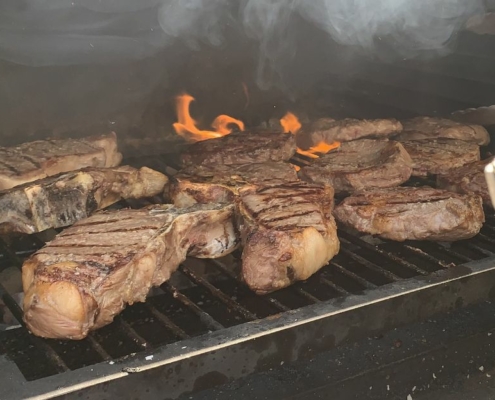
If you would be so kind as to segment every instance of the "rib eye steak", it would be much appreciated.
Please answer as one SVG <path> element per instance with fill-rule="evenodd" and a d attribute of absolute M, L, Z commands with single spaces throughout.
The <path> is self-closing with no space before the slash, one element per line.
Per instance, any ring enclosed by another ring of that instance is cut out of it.
<path fill-rule="evenodd" d="M 410 178 L 412 171 L 412 160 L 401 144 L 395 141 L 363 139 L 342 143 L 338 149 L 334 151 L 321 156 L 309 165 L 301 168 L 299 175 L 302 179 L 310 182 L 328 184 L 332 186 L 336 193 L 350 193 L 368 188 L 378 188 L 398 186 Z"/>
<path fill-rule="evenodd" d="M 485 219 L 481 199 L 478 195 L 464 195 L 427 187 L 396 187 L 398 188 L 379 189 L 360 192 L 345 199 L 335 208 L 334 215 L 338 221 L 360 232 L 378 236 L 397 241 L 414 240 L 453 241 L 471 238 L 479 232 Z"/>
<path fill-rule="evenodd" d="M 417 117 L 403 122 L 403 131 L 395 139 L 399 141 L 430 139 L 456 139 L 475 143 L 479 145 L 487 145 L 490 141 L 490 136 L 486 129 L 481 125 L 465 124 L 448 119 L 431 117 Z"/>
<path fill-rule="evenodd" d="M 487 184 L 484 173 L 484 169 L 487 164 L 493 161 L 493 157 L 489 159 L 483 160 L 465 165 L 461 167 L 451 170 L 447 175 L 437 175 L 437 187 L 443 189 L 462 194 L 474 194 L 481 197 L 485 205 L 492 207 L 492 203 L 489 193 Z"/>
<path fill-rule="evenodd" d="M 325 265 L 338 253 L 340 244 L 337 235 L 337 228 L 332 214 L 333 200 L 333 191 L 331 187 L 298 182 L 275 185 L 251 185 L 240 188 L 237 200 L 238 222 L 243 246 L 242 261 L 242 275 L 248 286 L 258 294 L 265 294 L 288 286 L 296 281 L 305 280 Z"/>
<path fill-rule="evenodd" d="M 118 151 L 116 134 L 112 131 L 110 134 L 79 139 L 62 139 L 42 140 L 25 143 L 15 147 L 0 147 L 0 191 L 50 176 L 87 167 L 114 167 L 120 164 L 122 156 Z"/>
<path fill-rule="evenodd" d="M 220 138 L 213 139 L 197 142 L 188 146 L 181 154 L 181 161 L 184 166 L 195 165 L 238 165 L 274 161 L 287 161 L 296 153 L 296 147 L 294 135 L 288 133 L 255 131 L 244 131 L 242 132 L 235 132 Z"/>
<path fill-rule="evenodd" d="M 177 207 L 187 207 L 197 203 L 228 203 L 233 202 L 239 187 L 249 184 L 259 184 L 265 182 L 277 183 L 298 181 L 298 177 L 293 165 L 282 162 L 265 162 L 240 165 L 230 165 L 192 166 L 180 171 L 173 178 L 170 187 L 170 198 Z"/>
<path fill-rule="evenodd" d="M 189 209 L 179 209 L 169 205 L 157 205 L 142 209 L 131 209 L 109 212 L 100 212 L 67 228 L 52 241 L 29 258 L 23 265 L 22 274 L 24 293 L 24 319 L 31 332 L 40 337 L 66 339 L 81 339 L 87 336 L 88 332 L 109 324 L 126 305 L 144 301 L 151 287 L 159 285 L 168 280 L 179 265 L 188 256 L 203 258 L 215 258 L 228 254 L 236 248 L 238 244 L 233 218 L 234 205 L 217 205 L 198 205 Z"/>
<path fill-rule="evenodd" d="M 385 138 L 402 131 L 402 126 L 400 122 L 394 119 L 385 119 L 363 120 L 349 118 L 341 120 L 334 120 L 327 118 L 323 118 L 303 127 L 296 136 L 297 144 L 300 148 L 306 150 L 322 142 L 330 143 L 337 142 L 345 142 L 365 138 Z"/>
<path fill-rule="evenodd" d="M 421 140 L 405 141 L 401 143 L 413 161 L 413 176 L 424 176 L 442 174 L 447 174 L 452 170 L 472 162 L 480 161 L 480 153 L 479 146 L 475 143 L 451 139 L 439 139 L 437 140 Z"/>
<path fill-rule="evenodd" d="M 0 233 L 18 232 L 30 234 L 48 229 L 68 226 L 88 216 L 97 210 L 104 208 L 122 199 L 149 197 L 162 194 L 165 185 L 168 181 L 166 176 L 154 170 L 144 167 L 138 170 L 128 166 L 111 168 L 90 168 L 64 173 L 22 185 L 0 192 Z"/>

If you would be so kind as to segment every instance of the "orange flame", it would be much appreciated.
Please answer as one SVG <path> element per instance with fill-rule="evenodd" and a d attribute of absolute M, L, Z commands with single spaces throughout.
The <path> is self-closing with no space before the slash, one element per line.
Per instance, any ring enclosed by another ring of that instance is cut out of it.
<path fill-rule="evenodd" d="M 283 128 L 285 133 L 290 133 L 295 134 L 300 130 L 301 126 L 302 126 L 297 117 L 297 116 L 290 112 L 287 112 L 284 117 L 281 118 L 280 123 Z"/>
<path fill-rule="evenodd" d="M 199 130 L 196 125 L 198 123 L 191 117 L 189 109 L 191 102 L 195 100 L 191 95 L 187 94 L 177 96 L 176 101 L 177 122 L 172 125 L 177 134 L 185 138 L 186 140 L 194 142 L 217 138 L 227 135 L 231 133 L 230 124 L 237 124 L 241 130 L 244 130 L 244 123 L 241 121 L 226 115 L 220 115 L 213 121 L 212 126 L 216 131 Z"/>
<path fill-rule="evenodd" d="M 318 154 L 325 154 L 332 150 L 340 147 L 340 142 L 334 142 L 330 144 L 322 141 L 308 150 L 297 149 L 297 153 L 311 158 L 319 158 Z M 300 129 L 302 125 L 296 115 L 290 112 L 287 112 L 284 117 L 281 118 L 280 123 L 283 128 L 285 133 L 289 133 L 296 134 Z"/>

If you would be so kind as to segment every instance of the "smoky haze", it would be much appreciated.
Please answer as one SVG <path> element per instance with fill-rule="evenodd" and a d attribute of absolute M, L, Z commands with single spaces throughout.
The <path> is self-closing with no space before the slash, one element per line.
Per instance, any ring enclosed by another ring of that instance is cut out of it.
<path fill-rule="evenodd" d="M 157 53 L 178 41 L 182 42 L 192 50 L 205 46 L 222 46 L 232 32 L 257 43 L 258 57 L 256 76 L 260 86 L 266 86 L 281 75 L 281 66 L 296 58 L 299 32 L 294 27 L 294 20 L 301 19 L 325 32 L 334 42 L 358 47 L 367 51 L 374 51 L 382 42 L 400 57 L 412 57 L 425 50 L 439 52 L 445 51 L 450 39 L 462 26 L 470 16 L 483 12 L 483 0 L 243 0 L 236 2 L 226 0 L 4 0 L 0 6 L 0 59 L 28 66 L 54 66 L 109 63 L 143 59 Z"/>

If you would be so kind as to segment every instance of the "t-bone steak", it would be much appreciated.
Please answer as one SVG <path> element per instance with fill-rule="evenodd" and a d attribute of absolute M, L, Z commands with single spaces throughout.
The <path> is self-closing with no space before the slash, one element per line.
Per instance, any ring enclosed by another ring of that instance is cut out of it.
<path fill-rule="evenodd" d="M 430 175 L 447 174 L 454 169 L 470 163 L 475 162 L 480 160 L 480 151 L 479 146 L 475 143 L 451 139 L 439 139 L 437 140 L 415 140 L 402 142 L 402 144 L 410 156 L 413 162 L 413 170 L 412 175 L 424 177 Z"/>
<path fill-rule="evenodd" d="M 238 239 L 234 225 L 234 205 L 218 205 L 198 205 L 189 209 L 179 209 L 169 205 L 157 205 L 142 209 L 130 209 L 96 214 L 69 227 L 27 260 L 23 265 L 22 274 L 24 293 L 24 321 L 31 332 L 40 337 L 66 339 L 81 339 L 87 336 L 88 332 L 109 324 L 126 305 L 144 301 L 151 288 L 166 282 L 187 256 L 203 258 L 216 258 L 230 253 L 238 247 Z"/>
<path fill-rule="evenodd" d="M 248 286 L 258 294 L 263 294 L 284 288 L 297 281 L 305 280 L 325 265 L 338 253 L 340 245 L 338 240 L 336 224 L 332 215 L 333 199 L 333 190 L 329 186 L 314 185 L 301 182 L 276 185 L 252 185 L 241 188 L 237 199 L 239 224 L 243 246 L 242 261 L 242 275 Z"/>
<path fill-rule="evenodd" d="M 396 140 L 403 141 L 411 140 L 434 139 L 441 139 L 441 138 L 462 140 L 475 143 L 479 145 L 487 145 L 490 141 L 490 136 L 486 129 L 481 125 L 465 124 L 448 119 L 431 117 L 417 117 L 409 120 L 403 121 L 403 132 L 396 137 Z"/>
<path fill-rule="evenodd" d="M 364 139 L 342 143 L 338 149 L 322 156 L 314 161 L 308 166 L 302 167 L 299 174 L 301 179 L 311 182 L 329 184 L 334 188 L 336 193 L 350 193 L 368 188 L 381 188 L 397 186 L 408 180 L 411 176 L 413 163 L 409 155 L 401 144 L 395 141 Z"/>
<path fill-rule="evenodd" d="M 289 133 L 257 131 L 244 131 L 242 132 L 236 132 L 219 138 L 201 141 L 188 146 L 181 154 L 181 161 L 184 166 L 193 165 L 236 165 L 274 161 L 287 161 L 296 153 L 295 136 Z"/>
<path fill-rule="evenodd" d="M 487 184 L 484 173 L 484 169 L 487 164 L 493 161 L 493 157 L 489 159 L 476 162 L 451 170 L 447 175 L 437 175 L 437 187 L 440 188 L 451 191 L 464 194 L 474 194 L 478 195 L 482 198 L 485 205 L 492 207 L 492 204 Z"/>
<path fill-rule="evenodd" d="M 310 124 L 303 126 L 296 136 L 298 146 L 304 149 L 308 149 L 322 142 L 330 143 L 337 142 L 345 142 L 365 138 L 386 138 L 402 131 L 402 126 L 400 122 L 394 119 L 385 119 L 363 120 L 350 118 L 341 120 L 334 120 L 327 118 L 322 118 Z"/>
<path fill-rule="evenodd" d="M 0 233 L 17 232 L 31 234 L 51 228 L 57 228 L 71 225 L 77 221 L 86 218 L 97 210 L 104 208 L 123 199 L 150 197 L 162 194 L 168 178 L 161 173 L 145 167 L 138 170 L 129 166 L 122 166 L 113 168 L 90 168 L 64 173 L 22 185 L 0 192 Z"/>
<path fill-rule="evenodd" d="M 485 219 L 481 199 L 478 195 L 464 195 L 427 187 L 399 187 L 395 188 L 371 190 L 357 193 L 343 200 L 334 210 L 334 215 L 339 222 L 358 231 L 397 241 L 413 240 L 454 241 L 471 238 L 479 232 Z"/>
<path fill-rule="evenodd" d="M 170 189 L 170 197 L 173 203 L 179 207 L 187 207 L 197 203 L 213 203 L 218 202 L 229 203 L 234 201 L 240 187 L 250 184 L 259 184 L 265 182 L 277 183 L 298 181 L 298 176 L 293 165 L 283 162 L 266 162 L 241 165 L 230 165 L 192 166 L 180 171 L 173 177 Z"/>
<path fill-rule="evenodd" d="M 117 138 L 115 133 L 111 132 L 110 134 L 78 139 L 51 139 L 28 142 L 15 147 L 0 147 L 0 190 L 8 189 L 18 185 L 66 172 L 88 167 L 114 167 L 120 164 L 122 157 L 117 148 Z"/>

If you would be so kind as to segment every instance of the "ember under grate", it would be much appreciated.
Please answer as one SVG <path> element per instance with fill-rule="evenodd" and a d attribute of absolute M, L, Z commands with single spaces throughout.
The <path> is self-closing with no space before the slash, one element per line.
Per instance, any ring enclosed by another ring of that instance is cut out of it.
<path fill-rule="evenodd" d="M 112 324 L 90 334 L 87 339 L 80 341 L 44 340 L 29 334 L 24 327 L 12 325 L 0 332 L 0 354 L 14 361 L 27 382 L 111 360 L 117 359 L 186 339 L 272 316 L 291 310 L 353 294 L 410 278 L 427 275 L 446 268 L 494 256 L 495 240 L 495 214 L 487 212 L 487 221 L 479 235 L 472 239 L 452 244 L 421 242 L 395 243 L 364 237 L 340 230 L 341 250 L 331 263 L 309 279 L 285 289 L 265 296 L 258 296 L 249 290 L 239 279 L 239 252 L 219 260 L 187 260 L 169 282 L 154 290 L 147 301 L 127 308 Z M 24 259 L 50 239 L 50 232 L 29 237 L 7 238 L 0 243 L 0 272 L 14 266 L 20 268 Z M 9 312 L 20 322 L 22 312 L 15 299 L 16 294 L 3 287 L 5 282 L 0 281 L 0 295 Z M 127 160 L 136 167 L 144 164 L 170 174 L 174 171 L 175 164 L 172 159 L 165 164 L 159 157 L 148 159 Z M 143 202 L 117 205 L 139 207 Z M 294 162 L 301 165 L 308 161 L 298 157 Z"/>

